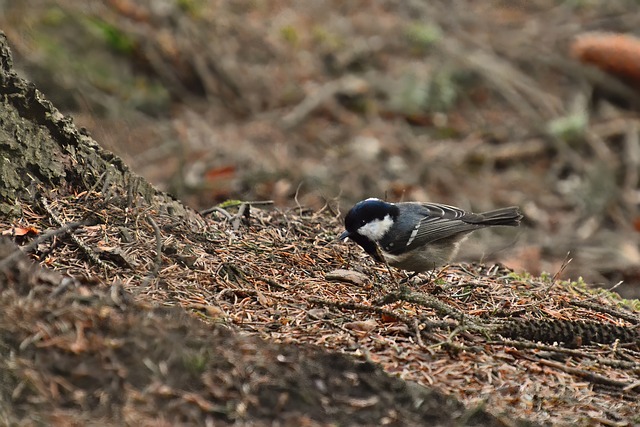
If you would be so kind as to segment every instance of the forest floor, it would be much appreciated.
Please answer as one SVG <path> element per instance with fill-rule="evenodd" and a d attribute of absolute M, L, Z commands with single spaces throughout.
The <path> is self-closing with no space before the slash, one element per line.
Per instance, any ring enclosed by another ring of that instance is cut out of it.
<path fill-rule="evenodd" d="M 616 290 L 629 298 L 640 294 L 638 187 L 639 150 L 637 114 L 592 96 L 593 86 L 611 84 L 577 62 L 572 45 L 586 33 L 601 32 L 634 33 L 640 25 L 635 3 L 624 0 L 601 2 L 536 1 L 523 3 L 496 1 L 364 2 L 327 1 L 309 4 L 287 0 L 224 2 L 181 1 L 171 2 L 116 0 L 92 2 L 90 8 L 70 0 L 31 0 L 6 4 L 0 22 L 13 48 L 17 70 L 36 84 L 63 111 L 88 130 L 101 145 L 122 157 L 136 172 L 194 208 L 202 210 L 227 199 L 274 200 L 279 207 L 306 206 L 319 210 L 328 201 L 336 201 L 344 212 L 356 201 L 369 197 L 443 202 L 478 212 L 518 204 L 525 214 L 525 225 L 516 240 L 485 233 L 462 253 L 460 260 L 498 260 L 519 271 L 556 274 L 570 252 L 571 263 L 563 269 L 563 278 L 588 282 L 608 288 L 622 282 Z"/>
<path fill-rule="evenodd" d="M 640 152 L 638 113 L 591 97 L 595 77 L 571 57 L 571 43 L 587 31 L 635 32 L 640 21 L 627 0 L 603 2 L 471 2 L 312 2 L 169 2 L 113 0 L 83 4 L 69 0 L 31 0 L 3 5 L 0 24 L 14 53 L 16 68 L 101 145 L 122 157 L 135 171 L 196 209 L 218 207 L 192 224 L 127 204 L 123 194 L 107 198 L 96 187 L 81 193 L 43 193 L 44 199 L 23 202 L 21 220 L 0 219 L 0 233 L 10 236 L 45 270 L 33 270 L 24 259 L 0 260 L 0 383 L 0 421 L 8 424 L 111 425 L 246 424 L 477 425 L 550 424 L 557 425 L 635 425 L 640 423 L 640 355 L 638 344 L 640 269 L 638 195 Z M 478 211 L 519 204 L 526 217 L 520 230 L 477 233 L 459 259 L 478 263 L 452 265 L 403 286 L 403 274 L 376 265 L 356 247 L 335 240 L 342 230 L 341 217 L 354 201 L 373 196 L 394 200 L 432 200 Z M 46 231 L 91 214 L 99 223 L 37 241 Z M 3 244 L 3 255 L 16 250 Z"/>
<path fill-rule="evenodd" d="M 637 300 L 623 300 L 612 292 L 591 290 L 583 283 L 518 274 L 499 265 L 452 265 L 403 285 L 404 274 L 378 265 L 358 249 L 336 240 L 342 224 L 329 209 L 315 212 L 303 209 L 281 210 L 272 206 L 251 206 L 249 215 L 237 216 L 238 205 L 192 223 L 145 209 L 119 208 L 118 197 L 89 192 L 24 206 L 26 228 L 0 222 L 0 231 L 13 235 L 46 269 L 34 276 L 17 272 L 13 261 L 0 261 L 3 316 L 1 321 L 5 402 L 12 401 L 13 412 L 4 419 L 57 420 L 58 426 L 98 419 L 127 424 L 233 422 L 244 424 L 319 425 L 334 424 L 385 425 L 510 425 L 526 423 L 562 425 L 633 425 L 639 422 L 640 308 Z M 70 223 L 92 214 L 100 224 L 76 229 L 73 240 L 66 236 L 37 239 L 56 217 Z"/>

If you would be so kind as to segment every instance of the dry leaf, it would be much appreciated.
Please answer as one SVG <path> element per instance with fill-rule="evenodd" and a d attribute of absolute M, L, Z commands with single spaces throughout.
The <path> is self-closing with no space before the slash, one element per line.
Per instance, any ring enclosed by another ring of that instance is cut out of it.
<path fill-rule="evenodd" d="M 370 332 L 377 328 L 377 322 L 372 319 L 368 319 L 370 320 L 360 321 L 348 322 L 343 325 L 346 329 L 363 332 Z"/>
<path fill-rule="evenodd" d="M 342 269 L 338 269 L 330 272 L 326 273 L 325 278 L 329 281 L 337 281 L 351 283 L 358 286 L 364 286 L 369 278 L 365 274 L 351 270 Z"/>
<path fill-rule="evenodd" d="M 1 235 L 22 236 L 29 234 L 33 234 L 35 235 L 39 234 L 39 231 L 34 227 L 30 226 L 28 227 L 14 227 L 3 231 Z"/>
<path fill-rule="evenodd" d="M 388 323 L 392 323 L 397 322 L 399 321 L 398 317 L 386 313 L 382 313 L 380 319 L 381 317 L 382 322 Z"/>
<path fill-rule="evenodd" d="M 640 68 L 638 64 L 640 60 L 640 40 L 636 37 L 629 35 L 617 33 L 610 33 L 594 32 L 583 34 L 576 38 L 571 47 L 571 52 L 573 56 L 582 62 L 588 64 L 593 65 L 619 78 L 637 89 L 640 89 Z"/>

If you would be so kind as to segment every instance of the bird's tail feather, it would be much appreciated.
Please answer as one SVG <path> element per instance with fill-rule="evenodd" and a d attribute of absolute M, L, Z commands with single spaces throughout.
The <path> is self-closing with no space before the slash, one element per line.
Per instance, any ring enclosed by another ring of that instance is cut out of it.
<path fill-rule="evenodd" d="M 482 220 L 478 223 L 489 226 L 516 226 L 520 225 L 520 222 L 523 217 L 518 207 L 513 206 L 490 211 L 480 214 Z"/>

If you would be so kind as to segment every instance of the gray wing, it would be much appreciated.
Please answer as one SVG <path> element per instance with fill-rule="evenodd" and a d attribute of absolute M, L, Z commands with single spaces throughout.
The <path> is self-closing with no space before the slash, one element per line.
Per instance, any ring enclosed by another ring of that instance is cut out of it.
<path fill-rule="evenodd" d="M 472 231 L 484 227 L 480 222 L 484 219 L 481 215 L 470 213 L 452 206 L 434 203 L 398 203 L 397 205 L 400 209 L 400 215 L 406 222 L 402 224 L 396 224 L 389 234 L 392 238 L 384 239 L 379 243 L 386 252 L 397 254 L 443 239 L 457 239 Z M 410 228 L 406 227 L 407 223 L 418 225 Z M 402 228 L 408 231 L 401 232 Z"/>

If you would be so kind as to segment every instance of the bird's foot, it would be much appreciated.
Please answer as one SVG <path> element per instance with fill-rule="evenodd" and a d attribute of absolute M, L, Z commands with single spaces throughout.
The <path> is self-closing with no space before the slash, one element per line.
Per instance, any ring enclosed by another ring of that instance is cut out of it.
<path fill-rule="evenodd" d="M 414 272 L 414 273 L 407 275 L 406 277 L 399 281 L 399 284 L 402 285 L 411 284 L 412 280 L 416 277 L 417 277 L 419 273 L 418 272 Z"/>

